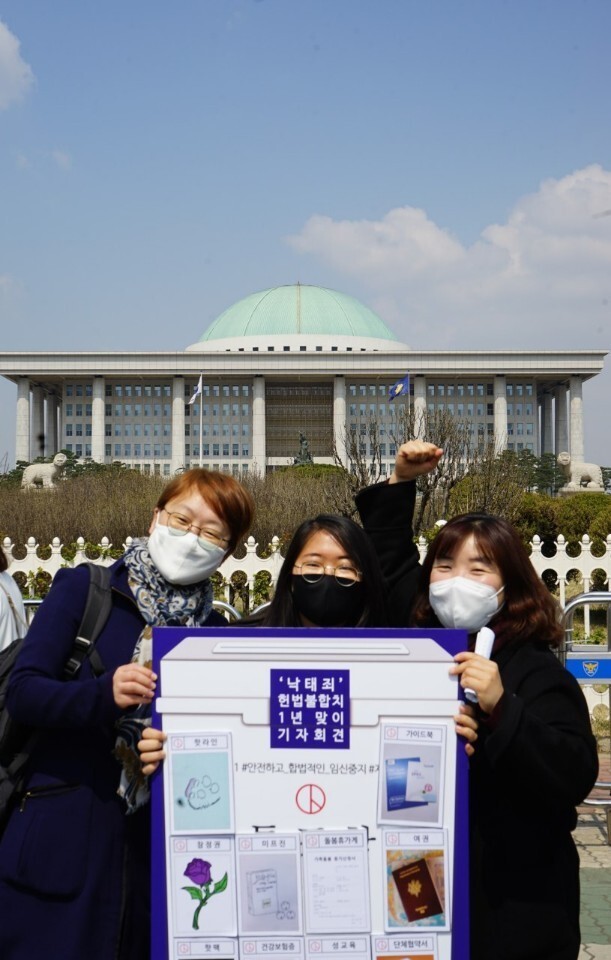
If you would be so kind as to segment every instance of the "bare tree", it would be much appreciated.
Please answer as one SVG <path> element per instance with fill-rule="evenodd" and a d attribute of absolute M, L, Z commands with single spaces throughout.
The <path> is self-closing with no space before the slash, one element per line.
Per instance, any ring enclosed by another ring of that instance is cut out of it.
<path fill-rule="evenodd" d="M 453 489 L 449 505 L 450 515 L 468 512 L 482 512 L 496 514 L 513 523 L 519 518 L 524 495 L 529 485 L 529 463 L 512 452 L 505 450 L 499 453 L 492 442 L 480 449 L 476 450 L 467 476 Z"/>
<path fill-rule="evenodd" d="M 436 470 L 417 479 L 418 498 L 414 518 L 414 533 L 418 534 L 433 525 L 436 520 L 447 516 L 452 490 L 468 474 L 473 458 L 471 446 L 472 426 L 470 421 L 455 417 L 446 411 L 438 411 L 425 415 L 421 411 L 412 409 L 402 412 L 397 419 L 395 429 L 391 436 L 397 446 L 409 440 L 418 439 L 435 444 L 445 452 Z"/>
<path fill-rule="evenodd" d="M 346 431 L 342 437 L 343 451 L 335 443 L 333 451 L 334 461 L 339 473 L 340 483 L 337 476 L 329 477 L 330 483 L 327 489 L 327 496 L 333 504 L 334 511 L 350 518 L 358 518 L 354 500 L 356 493 L 365 487 L 379 482 L 383 477 L 379 421 L 372 417 L 366 426 L 366 432 L 358 434 L 356 430 Z M 369 455 L 367 451 L 367 439 L 369 443 Z"/>

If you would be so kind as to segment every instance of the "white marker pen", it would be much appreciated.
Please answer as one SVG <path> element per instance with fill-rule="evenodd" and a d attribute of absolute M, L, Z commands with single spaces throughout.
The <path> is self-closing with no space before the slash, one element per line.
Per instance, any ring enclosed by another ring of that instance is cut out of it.
<path fill-rule="evenodd" d="M 479 655 L 488 659 L 490 658 L 495 638 L 493 630 L 487 627 L 483 627 L 477 634 L 474 652 Z M 475 691 L 469 688 L 465 688 L 465 698 L 472 703 L 478 703 L 478 697 Z"/>

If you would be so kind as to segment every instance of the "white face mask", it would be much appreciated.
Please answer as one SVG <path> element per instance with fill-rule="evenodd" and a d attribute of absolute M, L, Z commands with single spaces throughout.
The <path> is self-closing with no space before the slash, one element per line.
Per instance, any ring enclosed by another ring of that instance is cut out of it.
<path fill-rule="evenodd" d="M 160 524 L 157 516 L 155 526 L 148 540 L 149 553 L 157 569 L 168 582 L 179 585 L 190 585 L 207 579 L 220 567 L 225 555 L 225 550 L 213 544 L 203 544 L 194 533 L 188 532 L 184 535 L 176 536 L 172 534 L 167 526 Z"/>
<path fill-rule="evenodd" d="M 446 628 L 463 629 L 470 633 L 477 632 L 490 621 L 500 608 L 498 597 L 503 587 L 495 591 L 492 586 L 467 578 L 458 576 L 430 583 L 429 588 L 429 602 L 440 623 Z"/>

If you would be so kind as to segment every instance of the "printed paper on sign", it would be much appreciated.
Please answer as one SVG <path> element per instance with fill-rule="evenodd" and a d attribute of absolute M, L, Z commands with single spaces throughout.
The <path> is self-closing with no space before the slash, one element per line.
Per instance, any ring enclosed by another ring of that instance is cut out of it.
<path fill-rule="evenodd" d="M 241 937 L 259 934 L 298 934 L 302 931 L 300 850 L 298 834 L 256 833 L 258 834 L 237 834 L 237 881 L 239 929 Z"/>
<path fill-rule="evenodd" d="M 234 824 L 232 740 L 230 732 L 192 732 L 170 733 L 166 744 L 168 776 L 166 776 L 166 814 L 171 834 L 222 833 L 233 833 Z"/>
<path fill-rule="evenodd" d="M 306 926 L 308 933 L 331 934 L 344 930 L 355 932 L 368 932 L 370 928 L 370 899 L 367 836 L 365 829 L 340 831 L 320 830 L 303 832 L 303 856 Z"/>
<path fill-rule="evenodd" d="M 171 935 L 182 937 L 186 935 L 211 936 L 235 936 L 237 931 L 234 853 L 234 840 L 230 837 L 193 837 L 182 836 L 169 838 L 169 878 L 171 886 L 172 913 L 171 918 Z"/>
<path fill-rule="evenodd" d="M 420 757 L 406 757 L 385 759 L 387 809 L 390 811 L 403 809 L 409 806 L 416 806 L 421 799 L 408 797 L 408 782 L 409 772 L 412 767 L 420 764 Z"/>
<path fill-rule="evenodd" d="M 422 761 L 409 764 L 407 773 L 406 790 L 405 799 L 408 801 L 423 801 L 427 803 L 436 803 L 438 798 L 437 784 L 438 774 L 437 768 L 435 762 L 427 762 Z"/>

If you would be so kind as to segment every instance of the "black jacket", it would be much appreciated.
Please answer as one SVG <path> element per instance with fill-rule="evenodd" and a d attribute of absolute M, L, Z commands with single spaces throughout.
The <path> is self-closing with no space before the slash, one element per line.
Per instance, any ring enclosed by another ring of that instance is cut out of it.
<path fill-rule="evenodd" d="M 539 643 L 510 643 L 492 657 L 497 662 L 505 692 L 491 717 L 481 716 L 475 753 L 470 764 L 471 960 L 576 960 L 579 952 L 579 860 L 571 834 L 576 824 L 576 807 L 591 790 L 598 772 L 597 752 L 585 700 L 576 680 L 559 662 L 542 637 Z M 389 586 L 392 623 L 407 626 L 420 570 L 411 528 L 415 494 L 414 482 L 369 487 L 356 498 L 359 512 L 376 549 Z"/>

